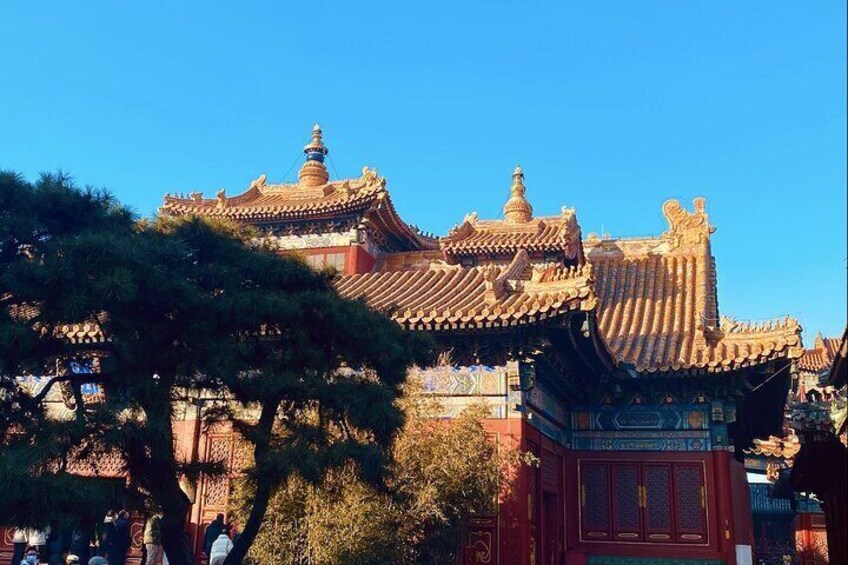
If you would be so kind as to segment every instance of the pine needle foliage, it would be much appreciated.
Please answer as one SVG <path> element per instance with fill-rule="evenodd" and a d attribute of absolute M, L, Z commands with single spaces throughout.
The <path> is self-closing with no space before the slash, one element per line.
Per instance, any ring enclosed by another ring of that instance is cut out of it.
<path fill-rule="evenodd" d="M 349 468 L 370 484 L 381 485 L 392 441 L 403 417 L 394 404 L 411 364 L 429 362 L 430 344 L 357 301 L 345 300 L 333 290 L 334 273 L 314 271 L 297 259 L 284 258 L 256 243 L 251 232 L 234 225 L 194 218 L 139 221 L 104 191 L 76 189 L 68 175 L 46 175 L 33 184 L 10 172 L 0 176 L 0 502 L 0 522 L 40 526 L 53 519 L 76 520 L 74 506 L 98 516 L 116 501 L 162 512 L 162 541 L 171 564 L 188 565 L 188 551 L 182 534 L 190 504 L 179 481 L 224 472 L 219 465 L 183 461 L 175 456 L 174 403 L 209 391 L 226 401 L 206 414 L 209 421 L 228 419 L 250 447 L 253 464 L 246 474 L 254 489 L 248 517 L 227 565 L 240 563 L 260 526 L 271 491 L 294 475 L 316 483 L 334 469 Z M 108 481 L 79 476 L 79 465 L 89 463 L 96 476 L 97 460 L 118 453 L 127 481 Z M 103 340 L 68 340 L 63 326 L 80 322 L 98 328 Z M 58 419 L 45 401 L 53 387 L 61 388 L 73 416 Z M 33 394 L 16 379 L 22 375 L 53 376 L 42 393 Z M 98 384 L 104 392 L 101 402 L 83 402 L 82 386 Z M 90 373 L 72 370 L 83 363 L 94 367 Z"/>

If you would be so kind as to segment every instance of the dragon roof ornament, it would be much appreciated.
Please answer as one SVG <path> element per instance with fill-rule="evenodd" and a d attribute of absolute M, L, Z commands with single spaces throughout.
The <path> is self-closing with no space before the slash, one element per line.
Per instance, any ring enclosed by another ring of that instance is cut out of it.
<path fill-rule="evenodd" d="M 662 235 L 663 239 L 669 241 L 672 249 L 703 244 L 709 241 L 709 237 L 716 230 L 709 223 L 705 210 L 706 198 L 698 197 L 693 200 L 694 212 L 690 213 L 682 207 L 678 200 L 674 199 L 667 200 L 662 207 L 663 213 L 669 225 L 669 229 Z"/>

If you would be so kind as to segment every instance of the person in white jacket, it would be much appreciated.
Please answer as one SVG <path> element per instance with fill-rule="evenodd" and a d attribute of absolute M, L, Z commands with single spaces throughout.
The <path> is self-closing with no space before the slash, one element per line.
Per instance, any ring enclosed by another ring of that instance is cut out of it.
<path fill-rule="evenodd" d="M 11 565 L 19 565 L 23 559 L 25 551 L 27 548 L 27 530 L 22 528 L 15 528 L 13 536 L 13 553 Z"/>
<path fill-rule="evenodd" d="M 40 561 L 47 562 L 49 556 L 48 555 L 46 549 L 47 538 L 50 532 L 50 528 L 48 527 L 42 530 L 30 529 L 27 530 L 27 542 L 30 547 L 34 547 L 38 554 Z"/>
<path fill-rule="evenodd" d="M 210 552 L 209 565 L 222 565 L 227 556 L 233 547 L 233 544 L 226 531 L 221 533 L 213 543 Z"/>

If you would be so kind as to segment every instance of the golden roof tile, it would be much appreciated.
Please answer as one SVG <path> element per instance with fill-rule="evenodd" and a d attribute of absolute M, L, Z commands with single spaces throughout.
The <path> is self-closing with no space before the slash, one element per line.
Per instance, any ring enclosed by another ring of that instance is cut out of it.
<path fill-rule="evenodd" d="M 803 371 L 814 372 L 816 373 L 830 369 L 839 349 L 841 338 L 825 338 L 819 332 L 815 339 L 813 349 L 806 349 L 798 362 L 798 368 Z"/>
<path fill-rule="evenodd" d="M 685 211 L 676 200 L 669 201 L 662 207 L 670 228 L 661 237 L 601 240 L 591 236 L 584 242 L 586 257 L 596 270 L 596 291 L 600 300 L 599 325 L 601 333 L 615 358 L 641 372 L 655 372 L 705 370 L 711 372 L 726 371 L 757 364 L 779 357 L 797 358 L 801 353 L 800 325 L 790 318 L 759 324 L 738 323 L 729 318 L 718 319 L 714 261 L 710 252 L 709 237 L 714 230 L 709 224 L 702 199 L 696 199 L 694 212 Z"/>
<path fill-rule="evenodd" d="M 359 179 L 328 182 L 317 187 L 294 184 L 268 184 L 264 174 L 252 181 L 247 191 L 235 197 L 227 197 L 224 191 L 219 191 L 216 198 L 203 198 L 201 193 L 196 192 L 187 197 L 167 195 L 160 210 L 163 214 L 178 215 L 195 214 L 230 218 L 236 220 L 251 220 L 258 221 L 272 219 L 284 220 L 319 217 L 329 217 L 348 212 L 363 211 L 375 205 L 379 198 L 386 198 L 385 183 L 384 179 L 371 176 L 366 173 Z"/>
<path fill-rule="evenodd" d="M 439 241 L 446 255 L 455 257 L 485 255 L 510 255 L 522 249 L 532 253 L 562 253 L 566 258 L 576 259 L 580 257 L 580 232 L 573 210 L 564 209 L 562 216 L 534 218 L 520 224 L 510 224 L 506 222 L 477 220 L 476 214 L 468 215 L 463 223 Z"/>
<path fill-rule="evenodd" d="M 531 280 L 533 269 L 525 252 L 519 251 L 508 265 L 489 265 L 469 268 L 434 260 L 427 267 L 408 270 L 387 270 L 343 277 L 336 286 L 342 295 L 352 298 L 362 297 L 374 308 L 388 311 L 393 319 L 408 329 L 436 331 L 441 330 L 474 330 L 524 325 L 542 321 L 571 310 L 591 311 L 598 305 L 592 287 L 592 272 L 589 266 L 567 270 L 550 279 L 538 278 Z"/>
<path fill-rule="evenodd" d="M 225 218 L 241 223 L 262 225 L 298 222 L 306 220 L 330 220 L 344 216 L 357 218 L 361 225 L 375 228 L 395 241 L 401 250 L 437 249 L 436 240 L 421 233 L 401 220 L 390 199 L 385 179 L 379 176 L 376 170 L 363 167 L 361 178 L 331 181 L 324 160 L 329 151 L 323 142 L 323 134 L 319 124 L 314 124 L 311 142 L 304 147 L 305 161 L 298 174 L 298 183 L 269 184 L 264 174 L 252 181 L 245 192 L 235 197 L 228 197 L 223 189 L 219 190 L 215 198 L 204 198 L 201 192 L 193 192 L 187 196 L 166 195 L 160 213 L 173 216 L 198 215 Z"/>
<path fill-rule="evenodd" d="M 201 193 L 193 193 L 188 197 L 167 195 L 160 210 L 162 214 L 178 216 L 187 215 L 198 215 L 224 218 L 247 224 L 264 224 L 276 222 L 329 219 L 346 215 L 357 215 L 363 225 L 371 225 L 392 235 L 403 243 L 402 247 L 410 250 L 435 249 L 438 245 L 435 239 L 421 233 L 401 220 L 394 207 L 386 187 L 385 179 L 378 176 L 375 170 L 364 167 L 361 178 L 313 184 L 314 176 L 307 183 L 285 184 L 267 184 L 265 174 L 253 181 L 247 191 L 235 197 L 227 197 L 224 191 L 220 191 L 215 199 L 202 198 Z"/>
<path fill-rule="evenodd" d="M 392 308 L 393 318 L 406 327 L 419 330 L 474 329 L 530 323 L 566 309 L 596 310 L 601 334 L 615 359 L 641 372 L 728 371 L 778 358 L 801 357 L 801 328 L 795 320 L 788 319 L 759 324 L 746 324 L 718 316 L 715 265 L 710 249 L 710 238 L 715 229 L 710 225 L 703 198 L 696 198 L 691 212 L 672 199 L 661 207 L 669 229 L 659 237 L 620 239 L 582 238 L 574 210 L 564 208 L 559 216 L 535 217 L 527 199 L 523 170 L 516 168 L 502 220 L 480 220 L 474 212 L 442 239 L 427 238 L 403 222 L 394 211 L 383 179 L 366 167 L 360 179 L 330 182 L 323 179 L 325 148 L 317 126 L 311 143 L 304 150 L 307 156 L 298 184 L 269 185 L 263 175 L 242 195 L 229 199 L 222 191 L 216 199 L 204 199 L 196 193 L 187 198 L 166 197 L 163 213 L 215 215 L 261 225 L 276 221 L 327 219 L 356 213 L 364 225 L 402 239 L 401 252 L 379 254 L 372 273 L 342 277 L 337 286 L 345 296 L 363 297 L 376 308 Z"/>
<path fill-rule="evenodd" d="M 582 261 L 579 226 L 573 209 L 563 208 L 560 216 L 532 218 L 532 207 L 525 197 L 524 173 L 518 165 L 513 174 L 513 183 L 510 190 L 511 195 L 503 207 L 504 220 L 479 220 L 476 212 L 466 216 L 462 224 L 456 227 L 445 237 L 440 239 L 440 245 L 445 254 L 451 257 L 474 256 L 478 255 L 493 256 L 511 256 L 521 248 L 530 253 L 552 253 L 563 254 L 567 258 Z"/>
<path fill-rule="evenodd" d="M 71 323 L 54 325 L 52 331 L 55 336 L 60 336 L 75 345 L 104 343 L 106 339 L 99 321 L 93 319 L 84 323 Z M 5 306 L 10 315 L 15 319 L 28 325 L 43 335 L 51 331 L 38 319 L 40 310 L 38 304 L 30 303 L 13 303 Z M 7 301 L 12 298 L 10 296 L 6 296 Z M 5 301 L 0 299 L 0 306 Z M 101 315 L 101 320 L 105 317 Z"/>

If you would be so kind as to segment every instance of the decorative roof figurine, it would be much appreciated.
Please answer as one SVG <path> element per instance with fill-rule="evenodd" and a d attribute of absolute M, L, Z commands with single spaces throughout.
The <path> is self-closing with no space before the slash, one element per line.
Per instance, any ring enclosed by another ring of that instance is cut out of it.
<path fill-rule="evenodd" d="M 324 163 L 324 158 L 329 152 L 322 140 L 322 130 L 317 122 L 313 128 L 311 142 L 305 146 L 303 151 L 306 156 L 306 161 L 298 173 L 299 185 L 303 187 L 316 187 L 324 185 L 328 182 L 329 178 L 328 172 Z"/>
<path fill-rule="evenodd" d="M 715 265 L 709 242 L 712 232 L 703 198 L 695 199 L 692 212 L 675 200 L 666 202 L 662 210 L 670 227 L 662 236 L 613 239 L 607 234 L 582 241 L 575 211 L 566 208 L 556 216 L 535 216 L 526 196 L 523 171 L 516 166 L 509 198 L 503 208 L 503 220 L 484 220 L 470 213 L 459 226 L 438 240 L 421 234 L 397 216 L 384 181 L 372 168 L 364 168 L 360 178 L 330 181 L 323 161 L 327 154 L 320 127 L 315 125 L 298 184 L 269 184 L 263 176 L 252 182 L 247 192 L 219 198 L 166 196 L 161 213 L 178 216 L 200 214 L 230 219 L 294 235 L 341 233 L 356 228 L 364 231 L 376 262 L 339 279 L 336 287 L 343 296 L 366 299 L 375 309 L 392 308 L 392 317 L 406 328 L 423 331 L 473 331 L 548 323 L 551 318 L 572 310 L 597 313 L 597 330 L 615 360 L 640 373 L 705 375 L 730 372 L 783 359 L 799 359 L 803 353 L 798 322 L 789 318 L 765 324 L 748 324 L 727 318 L 722 322 L 718 307 Z M 91 339 L 83 330 L 77 339 Z"/>
<path fill-rule="evenodd" d="M 511 189 L 511 196 L 504 206 L 503 211 L 506 222 L 511 223 L 524 223 L 529 222 L 532 217 L 532 207 L 525 197 L 526 189 L 524 183 L 524 175 L 520 165 L 517 165 L 513 173 L 513 183 Z"/>

